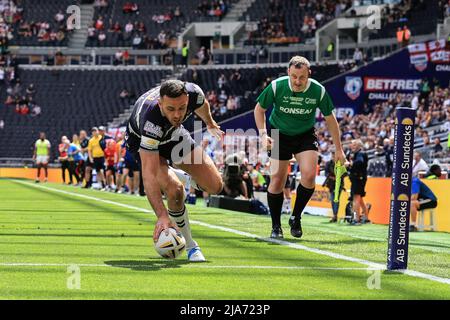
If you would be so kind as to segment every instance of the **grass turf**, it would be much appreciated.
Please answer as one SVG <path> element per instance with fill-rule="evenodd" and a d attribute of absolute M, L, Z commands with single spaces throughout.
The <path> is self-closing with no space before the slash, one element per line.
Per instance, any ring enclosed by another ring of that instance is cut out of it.
<path fill-rule="evenodd" d="M 3 179 L 0 184 L 0 299 L 265 299 L 450 299 L 450 285 L 402 274 L 381 272 L 380 289 L 369 289 L 367 283 L 373 272 L 367 271 L 365 265 L 267 242 L 197 224 L 192 224 L 193 235 L 200 245 L 209 262 L 200 264 L 187 263 L 185 256 L 175 260 L 164 260 L 154 252 L 151 236 L 155 218 L 154 214 L 116 205 L 118 203 L 140 208 L 150 209 L 146 198 L 98 192 L 53 184 L 37 185 L 25 181 L 19 182 Z M 374 225 L 354 226 L 339 224 L 329 224 L 325 218 L 305 215 L 303 221 L 305 236 L 300 240 L 285 236 L 287 241 L 385 265 L 387 246 L 387 226 Z M 414 270 L 444 278 L 450 278 L 450 235 L 446 233 L 428 233 L 411 233 L 410 241 L 409 268 Z M 268 217 L 204 207 L 200 204 L 196 206 L 188 206 L 191 220 L 229 228 L 266 237 L 270 231 L 270 221 Z M 68 289 L 67 282 L 71 275 L 67 270 L 67 265 L 77 264 L 81 271 L 81 289 Z M 40 186 L 110 201 L 109 203 L 44 189 Z M 283 224 L 287 227 L 287 217 L 283 216 Z"/>

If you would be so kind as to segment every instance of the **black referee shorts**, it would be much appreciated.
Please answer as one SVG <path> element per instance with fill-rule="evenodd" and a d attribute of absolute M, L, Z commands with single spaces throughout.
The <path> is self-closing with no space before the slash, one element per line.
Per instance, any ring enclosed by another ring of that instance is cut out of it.
<path fill-rule="evenodd" d="M 292 159 L 293 155 L 309 150 L 318 151 L 318 146 L 317 137 L 315 134 L 315 129 L 313 128 L 306 132 L 299 135 L 290 136 L 279 132 L 279 137 L 278 141 L 272 137 L 274 140 L 272 147 L 272 150 L 268 152 L 270 158 L 278 160 L 288 160 Z"/>
<path fill-rule="evenodd" d="M 367 180 L 367 178 L 363 177 L 350 177 L 351 185 L 351 194 L 354 195 L 359 195 L 362 197 L 364 197 L 366 195 L 365 188 Z"/>

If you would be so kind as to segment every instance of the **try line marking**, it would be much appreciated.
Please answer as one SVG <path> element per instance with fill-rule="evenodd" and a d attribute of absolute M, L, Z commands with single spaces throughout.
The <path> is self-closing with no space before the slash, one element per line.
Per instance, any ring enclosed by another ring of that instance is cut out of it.
<path fill-rule="evenodd" d="M 117 265 L 109 264 L 99 264 L 77 263 L 66 264 L 58 263 L 26 263 L 18 262 L 16 263 L 0 263 L 0 267 L 67 267 L 71 266 L 84 267 L 99 267 L 116 268 L 157 269 L 178 267 L 182 268 L 205 269 L 264 269 L 299 270 L 330 270 L 337 271 L 341 270 L 362 271 L 375 271 L 379 269 L 348 267 L 325 267 L 303 266 L 285 266 L 241 265 L 205 265 L 197 263 L 193 263 L 184 265 L 180 265 L 168 263 L 154 264 L 150 265 L 138 264 L 134 265 L 130 264 Z"/>
<path fill-rule="evenodd" d="M 202 226 L 207 228 L 219 230 L 258 240 L 277 244 L 326 256 L 340 260 L 362 264 L 372 269 L 382 270 L 386 270 L 386 266 L 381 264 L 332 252 L 315 248 L 313 248 L 283 240 L 261 237 L 254 234 L 220 226 L 210 224 L 194 220 L 190 220 L 191 223 Z M 47 187 L 17 180 L 11 180 L 17 183 L 68 195 L 101 202 L 126 208 L 147 213 L 152 213 L 154 211 L 121 203 L 76 193 L 66 191 Z M 450 285 L 450 279 L 436 276 L 408 269 L 406 270 L 396 270 L 392 272 L 400 273 L 414 277 L 421 278 Z"/>

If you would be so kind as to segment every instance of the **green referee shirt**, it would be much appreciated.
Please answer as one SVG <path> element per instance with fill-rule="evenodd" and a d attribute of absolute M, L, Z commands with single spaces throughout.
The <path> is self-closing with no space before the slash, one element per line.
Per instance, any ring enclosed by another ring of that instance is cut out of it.
<path fill-rule="evenodd" d="M 316 109 L 319 108 L 323 115 L 327 116 L 331 115 L 334 108 L 332 101 L 325 89 L 319 82 L 309 77 L 307 86 L 303 92 L 293 92 L 291 88 L 289 76 L 285 76 L 274 80 L 264 90 L 257 99 L 258 102 L 262 108 L 266 109 L 273 105 L 274 107 L 271 113 L 269 120 L 271 124 L 274 128 L 279 129 L 281 133 L 292 136 L 301 134 L 313 128 L 315 123 Z"/>

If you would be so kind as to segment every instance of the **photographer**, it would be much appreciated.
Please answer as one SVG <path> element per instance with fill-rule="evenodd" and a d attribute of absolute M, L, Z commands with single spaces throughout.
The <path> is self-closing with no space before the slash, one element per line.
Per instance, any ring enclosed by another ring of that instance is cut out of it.
<path fill-rule="evenodd" d="M 248 190 L 247 185 L 244 180 L 245 176 L 249 177 L 249 174 L 243 170 L 243 162 L 241 158 L 236 154 L 232 154 L 225 159 L 225 165 L 223 173 L 224 189 L 224 195 L 235 198 L 241 195 L 248 200 Z"/>

